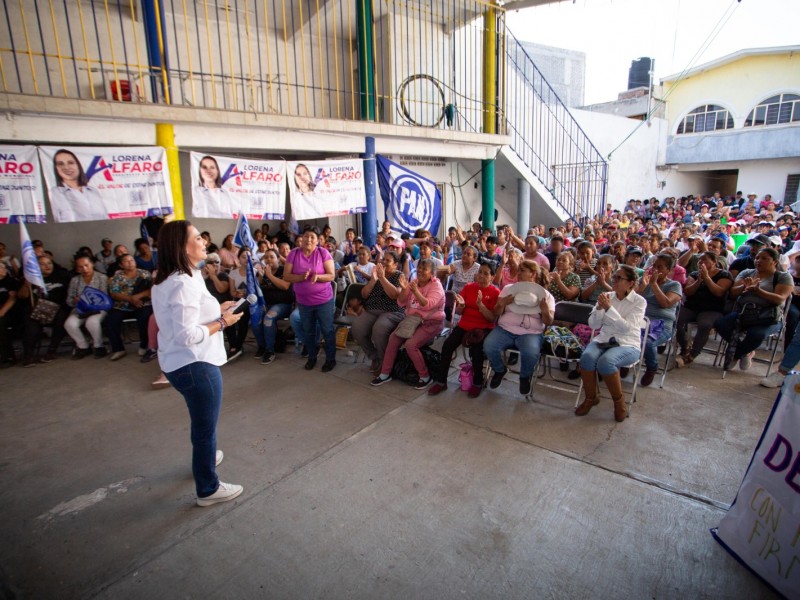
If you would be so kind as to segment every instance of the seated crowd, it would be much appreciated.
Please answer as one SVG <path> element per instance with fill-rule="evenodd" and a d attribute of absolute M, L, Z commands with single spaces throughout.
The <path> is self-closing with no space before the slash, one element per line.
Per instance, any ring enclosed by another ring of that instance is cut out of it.
<path fill-rule="evenodd" d="M 800 246 L 796 216 L 789 206 L 779 207 L 769 198 L 715 195 L 629 201 L 623 211 L 608 209 L 591 219 L 569 220 L 559 227 L 534 226 L 521 235 L 505 224 L 491 231 L 476 223 L 467 231 L 452 226 L 442 241 L 423 230 L 399 236 L 386 220 L 371 248 L 350 228 L 339 243 L 327 228 L 308 227 L 297 237 L 284 221 L 274 236 L 266 225 L 254 231 L 256 276 L 267 306 L 262 320 L 254 325 L 248 315 L 226 331 L 229 361 L 241 356 L 247 335 L 252 331 L 257 347 L 254 357 L 265 365 L 273 362 L 287 338 L 278 322 L 287 318 L 306 358 L 305 369 L 314 369 L 320 349 L 325 350 L 324 373 L 336 367 L 336 314 L 347 314 L 353 338 L 371 362 L 374 386 L 389 382 L 401 346 L 419 375 L 415 386 L 434 395 L 446 389 L 450 364 L 459 346 L 468 347 L 474 372 L 469 396 L 479 396 L 483 387 L 483 363 L 487 358 L 493 374 L 487 385 L 497 389 L 507 371 L 506 350 L 515 350 L 520 364 L 520 394 L 529 395 L 549 326 L 554 325 L 555 303 L 568 300 L 593 306 L 588 328 L 597 335 L 591 340 L 576 328 L 576 335 L 589 343 L 572 378 L 581 378 L 587 395 L 575 414 L 585 415 L 597 401 L 597 376 L 603 379 L 613 397 L 617 421 L 625 418 L 620 379 L 639 356 L 644 316 L 651 326 L 644 344 L 642 386 L 651 385 L 659 368 L 658 348 L 677 340 L 677 367 L 687 368 L 699 357 L 713 330 L 729 343 L 724 368 L 749 369 L 755 350 L 780 327 L 785 305 L 789 302 L 784 345 L 786 354 L 779 370 L 761 384 L 776 387 L 800 355 L 800 294 Z M 80 247 L 68 268 L 59 265 L 40 240 L 33 243 L 48 293 L 22 280 L 19 266 L 0 243 L 0 360 L 5 367 L 20 359 L 24 368 L 52 361 L 66 335 L 74 341 L 73 359 L 110 357 L 113 362 L 126 357 L 124 330 L 126 323 L 137 327 L 141 362 L 157 357 L 157 328 L 149 298 L 157 259 L 157 241 L 143 238 L 134 241 L 135 253 L 104 238 L 99 252 Z M 209 252 L 202 271 L 208 290 L 220 302 L 248 297 L 247 267 L 249 250 L 236 247 L 230 234 L 217 246 L 204 231 Z M 113 302 L 106 310 L 85 310 L 80 300 L 88 287 L 107 293 Z M 422 350 L 445 331 L 440 364 L 428 366 Z M 17 357 L 11 344 L 15 338 L 22 341 L 22 355 Z M 345 293 L 349 284 L 361 286 L 356 294 Z M 744 327 L 741 314 L 752 312 Z"/>

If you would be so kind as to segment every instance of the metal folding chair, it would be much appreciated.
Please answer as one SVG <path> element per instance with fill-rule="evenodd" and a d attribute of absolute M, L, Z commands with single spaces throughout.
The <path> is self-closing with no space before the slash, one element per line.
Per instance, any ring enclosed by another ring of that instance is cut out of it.
<path fill-rule="evenodd" d="M 629 416 L 632 405 L 636 400 L 636 395 L 640 377 L 641 368 L 644 362 L 644 358 L 645 340 L 649 334 L 650 326 L 650 318 L 644 317 L 645 326 L 641 329 L 642 333 L 640 348 L 638 359 L 629 365 L 621 365 L 622 368 L 632 369 L 633 373 L 633 386 L 628 401 L 626 402 L 628 415 Z M 581 395 L 583 387 L 583 383 L 581 379 L 576 399 L 575 406 L 577 408 L 581 401 Z M 602 382 L 598 382 L 598 386 L 602 384 Z"/>

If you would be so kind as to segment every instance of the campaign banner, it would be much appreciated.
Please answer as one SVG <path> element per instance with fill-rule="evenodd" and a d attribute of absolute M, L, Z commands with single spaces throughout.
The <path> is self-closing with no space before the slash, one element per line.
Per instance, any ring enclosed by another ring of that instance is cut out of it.
<path fill-rule="evenodd" d="M 40 147 L 39 152 L 53 216 L 56 222 L 70 222 L 155 216 L 164 216 L 173 212 L 173 202 L 165 150 L 160 147 Z"/>
<path fill-rule="evenodd" d="M 711 530 L 712 535 L 741 562 L 787 598 L 800 598 L 800 373 L 786 376 L 781 392 L 776 401 L 732 506 L 717 528 Z"/>
<path fill-rule="evenodd" d="M 199 218 L 216 218 L 235 219 L 242 213 L 248 218 L 260 220 L 282 220 L 285 216 L 285 193 L 286 163 L 282 161 L 268 161 L 229 157 L 191 152 L 192 208 L 192 216 Z"/>
<path fill-rule="evenodd" d="M 440 193 L 434 182 L 378 154 L 377 159 L 378 182 L 385 208 L 386 219 L 391 221 L 393 226 L 401 232 L 413 235 L 417 229 L 425 229 L 436 235 L 440 226 L 442 201 Z"/>
<path fill-rule="evenodd" d="M 290 174 L 289 185 L 292 215 L 297 221 L 366 212 L 366 198 L 364 186 L 364 174 L 363 161 L 360 159 L 342 160 L 287 162 L 287 173 Z"/>
<path fill-rule="evenodd" d="M 35 146 L 10 146 L 0 145 L 0 224 L 17 223 L 46 223 L 46 215 L 39 164 L 39 159 Z"/>

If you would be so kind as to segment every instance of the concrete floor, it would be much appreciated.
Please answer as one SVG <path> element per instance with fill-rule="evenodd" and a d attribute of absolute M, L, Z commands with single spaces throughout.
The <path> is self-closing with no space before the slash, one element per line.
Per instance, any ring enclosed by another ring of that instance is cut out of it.
<path fill-rule="evenodd" d="M 343 352 L 334 373 L 306 372 L 298 355 L 286 354 L 264 367 L 247 355 L 224 368 L 225 400 L 218 435 L 226 459 L 218 469 L 223 480 L 245 485 L 244 494 L 234 502 L 207 508 L 195 507 L 186 406 L 174 390 L 150 391 L 157 364 L 140 364 L 132 351 L 121 362 L 61 359 L 32 369 L 0 370 L 0 507 L 0 598 L 519 598 L 773 598 L 771 591 L 716 544 L 707 530 L 718 524 L 735 494 L 777 393 L 756 385 L 766 367 L 731 372 L 724 382 L 705 356 L 690 369 L 671 371 L 664 388 L 641 389 L 630 419 L 616 425 L 608 396 L 585 419 L 573 416 L 574 392 L 538 383 L 533 404 L 522 402 L 511 377 L 498 389 L 471 400 L 457 389 L 453 372 L 450 390 L 434 398 L 398 382 L 371 389 L 367 365 L 349 363 Z"/>

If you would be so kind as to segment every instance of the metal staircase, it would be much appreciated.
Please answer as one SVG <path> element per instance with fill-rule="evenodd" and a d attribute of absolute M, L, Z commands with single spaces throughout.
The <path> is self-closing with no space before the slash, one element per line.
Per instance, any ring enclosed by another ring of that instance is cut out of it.
<path fill-rule="evenodd" d="M 511 148 L 516 155 L 530 170 L 547 191 L 544 200 L 575 219 L 591 217 L 602 211 L 606 201 L 608 164 L 550 85 L 517 39 L 506 30 L 505 42 L 506 46 L 503 75 L 505 79 L 505 117 L 507 132 L 512 138 Z"/>

